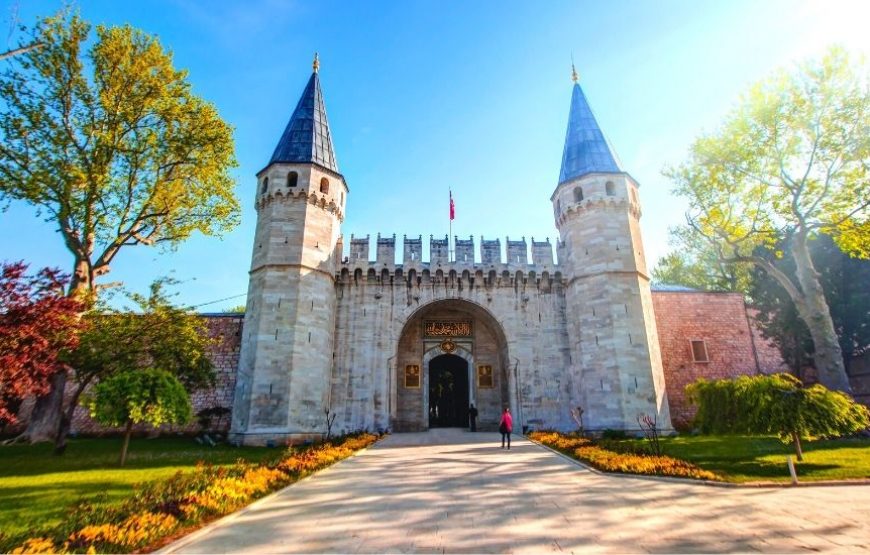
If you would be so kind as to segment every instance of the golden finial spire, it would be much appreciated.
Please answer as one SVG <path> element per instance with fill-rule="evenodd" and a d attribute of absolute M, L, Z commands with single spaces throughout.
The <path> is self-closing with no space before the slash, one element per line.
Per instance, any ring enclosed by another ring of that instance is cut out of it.
<path fill-rule="evenodd" d="M 578 82 L 579 78 L 578 74 L 576 70 L 573 58 L 573 53 L 571 57 L 572 63 L 572 80 L 575 84 L 576 83 Z"/>
<path fill-rule="evenodd" d="M 317 73 L 320 65 L 318 53 L 316 51 L 314 57 L 314 58 L 312 66 L 315 73 Z"/>

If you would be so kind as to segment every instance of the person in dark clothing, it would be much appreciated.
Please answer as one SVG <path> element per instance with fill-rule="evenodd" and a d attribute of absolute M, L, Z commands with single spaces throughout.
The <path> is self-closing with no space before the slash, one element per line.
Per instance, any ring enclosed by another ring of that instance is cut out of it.
<path fill-rule="evenodd" d="M 506 407 L 503 412 L 499 426 L 499 430 L 502 437 L 502 448 L 505 448 L 505 439 L 507 443 L 507 449 L 510 450 L 510 443 L 512 428 L 512 417 L 510 413 L 510 409 Z"/>
<path fill-rule="evenodd" d="M 476 432 L 476 419 L 478 415 L 478 411 L 475 407 L 473 403 L 471 403 L 468 412 L 468 416 L 470 424 L 470 432 Z"/>

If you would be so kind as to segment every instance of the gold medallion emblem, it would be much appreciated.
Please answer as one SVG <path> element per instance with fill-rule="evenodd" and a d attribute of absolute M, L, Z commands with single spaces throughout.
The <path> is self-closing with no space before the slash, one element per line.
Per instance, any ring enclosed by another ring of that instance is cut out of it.
<path fill-rule="evenodd" d="M 446 340 L 442 342 L 440 346 L 442 351 L 446 353 L 451 353 L 456 350 L 456 345 L 453 341 L 449 340 Z"/>

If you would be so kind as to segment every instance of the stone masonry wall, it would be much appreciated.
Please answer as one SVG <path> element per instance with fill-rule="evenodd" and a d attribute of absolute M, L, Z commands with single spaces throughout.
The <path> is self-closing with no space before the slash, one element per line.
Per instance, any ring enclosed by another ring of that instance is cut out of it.
<path fill-rule="evenodd" d="M 338 414 L 335 429 L 342 430 L 391 428 L 401 420 L 411 429 L 410 414 L 423 418 L 425 400 L 399 388 L 399 375 L 407 364 L 421 364 L 421 373 L 425 373 L 424 352 L 415 330 L 405 332 L 425 313 L 436 309 L 457 310 L 471 314 L 470 318 L 492 328 L 503 338 L 500 345 L 493 337 L 482 338 L 474 344 L 472 373 L 477 363 L 492 364 L 498 386 L 482 394 L 481 424 L 491 420 L 503 401 L 511 407 L 519 430 L 520 422 L 539 427 L 571 428 L 569 407 L 579 404 L 577 388 L 569 375 L 563 286 L 561 272 L 544 245 L 534 241 L 533 265 L 528 262 L 526 241 L 507 241 L 506 256 L 502 262 L 500 241 L 485 241 L 480 263 L 465 252 L 475 248 L 472 239 L 458 243 L 466 254 L 449 263 L 446 252 L 447 240 L 430 237 L 430 262 L 420 260 L 421 239 L 405 240 L 403 264 L 393 263 L 394 241 L 380 237 L 376 260 L 369 260 L 367 239 L 351 238 L 351 255 L 341 266 L 336 285 L 337 306 L 335 356 L 330 404 Z"/>
<path fill-rule="evenodd" d="M 217 340 L 209 354 L 216 372 L 216 384 L 214 388 L 195 392 L 190 396 L 193 407 L 194 420 L 186 426 L 166 426 L 161 431 L 172 432 L 194 433 L 200 431 L 200 426 L 196 418 L 197 412 L 206 408 L 219 407 L 232 408 L 238 366 L 243 314 L 204 314 L 204 318 L 211 338 Z M 119 433 L 122 429 L 105 427 L 92 420 L 85 409 L 79 405 L 75 412 L 72 425 L 72 431 L 79 434 L 94 435 L 105 433 Z M 212 421 L 210 431 L 219 432 L 227 432 L 230 422 L 230 414 Z M 146 432 L 150 429 L 146 425 L 134 429 L 139 432 Z"/>
<path fill-rule="evenodd" d="M 571 346 L 572 373 L 581 376 L 585 427 L 589 430 L 618 429 L 637 429 L 637 415 L 655 416 L 660 427 L 665 430 L 671 429 L 659 344 L 650 296 L 650 288 L 639 224 L 640 210 L 634 181 L 626 174 L 586 174 L 581 178 L 561 183 L 553 194 L 554 212 L 566 254 L 563 271 L 566 278 L 566 311 L 568 318 L 567 336 Z"/>
<path fill-rule="evenodd" d="M 756 372 L 745 308 L 740 294 L 653 291 L 652 296 L 665 371 L 667 389 L 672 417 L 679 423 L 686 423 L 692 414 L 685 403 L 682 393 L 684 386 L 698 378 L 714 379 Z M 556 372 L 555 358 L 552 354 L 534 365 L 519 367 L 521 410 L 525 422 L 533 426 L 556 425 L 570 426 L 568 414 L 561 415 L 560 404 L 568 401 L 568 376 Z M 195 413 L 201 409 L 215 406 L 232 407 L 238 363 L 243 316 L 239 314 L 210 314 L 205 316 L 211 335 L 219 340 L 211 354 L 217 373 L 217 386 L 212 390 L 195 393 L 192 399 Z M 334 410 L 339 413 L 343 428 L 375 427 L 371 410 L 388 412 L 390 402 L 386 376 L 382 378 L 367 372 L 354 372 L 354 378 L 341 371 L 333 379 Z M 364 360 L 372 355 L 373 346 L 381 346 L 393 356 L 387 341 L 375 339 L 373 344 L 358 340 L 336 348 L 345 354 L 340 366 L 359 368 L 357 354 Z M 785 370 L 777 350 L 752 326 L 761 372 L 768 373 Z M 78 408 L 75 415 L 73 429 L 78 434 L 100 434 L 120 431 L 100 426 L 88 417 L 84 409 Z M 539 331 L 546 337 L 557 337 L 558 322 L 564 321 L 563 293 L 555 294 L 556 318 L 542 330 L 534 326 L 524 335 L 533 340 Z M 481 287 L 483 295 L 470 295 L 471 299 L 492 296 L 512 296 L 516 283 L 509 279 L 500 285 Z M 707 344 L 710 363 L 692 363 L 689 338 L 703 338 Z M 364 297 L 366 292 L 372 297 L 387 290 L 376 281 L 369 287 L 359 287 L 356 293 Z M 513 376 L 515 359 L 511 358 L 496 377 L 497 382 Z M 489 334 L 481 346 L 498 365 L 501 357 L 492 358 L 496 340 Z M 499 396 L 485 402 L 493 411 L 503 396 L 500 387 L 482 394 Z M 197 422 L 184 427 L 167 427 L 166 431 L 196 432 L 199 428 Z M 398 385 L 404 363 L 391 365 L 394 373 L 390 378 Z M 383 392 L 371 399 L 373 384 L 384 381 Z M 223 418 L 215 427 L 215 431 L 227 431 L 229 418 Z M 362 313 L 364 308 L 353 308 L 342 302 L 340 311 Z M 365 335 L 351 329 L 339 330 L 343 336 Z M 445 299 L 463 298 L 453 286 L 453 295 L 437 295 Z M 378 425 L 388 426 L 385 415 L 378 419 Z M 410 287 L 412 300 L 420 287 Z M 338 403 L 348 397 L 353 398 L 339 408 Z M 439 311 L 420 316 L 440 317 Z M 552 283 L 550 289 L 562 289 L 558 284 Z M 346 357 L 352 350 L 355 356 L 350 360 Z M 445 292 L 450 290 L 446 283 L 441 285 Z M 490 415 L 482 413 L 481 423 Z M 405 338 L 413 341 L 416 332 Z M 558 356 L 568 356 L 557 348 Z M 539 348 L 548 341 L 537 341 Z M 537 311 L 530 319 L 537 320 Z M 534 299 L 539 306 L 541 299 Z"/>

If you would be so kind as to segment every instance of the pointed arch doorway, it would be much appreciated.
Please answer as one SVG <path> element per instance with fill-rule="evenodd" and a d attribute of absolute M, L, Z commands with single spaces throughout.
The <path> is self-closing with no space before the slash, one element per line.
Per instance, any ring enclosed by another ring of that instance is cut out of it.
<path fill-rule="evenodd" d="M 501 324 L 488 310 L 473 302 L 462 299 L 445 299 L 427 303 L 416 310 L 406 319 L 397 342 L 391 396 L 391 430 L 398 432 L 419 432 L 435 427 L 469 427 L 467 416 L 471 403 L 478 411 L 477 429 L 485 431 L 497 429 L 503 407 L 513 406 L 516 388 L 510 373 L 508 343 Z"/>
<path fill-rule="evenodd" d="M 467 427 L 467 417 L 469 402 L 469 392 L 468 361 L 461 357 L 453 354 L 445 354 L 432 358 L 428 364 L 428 385 L 429 427 Z"/>

